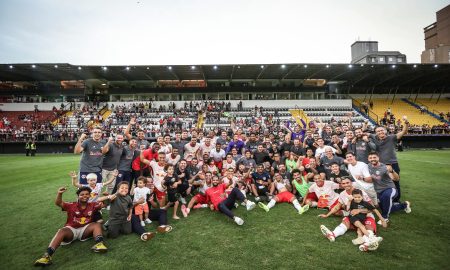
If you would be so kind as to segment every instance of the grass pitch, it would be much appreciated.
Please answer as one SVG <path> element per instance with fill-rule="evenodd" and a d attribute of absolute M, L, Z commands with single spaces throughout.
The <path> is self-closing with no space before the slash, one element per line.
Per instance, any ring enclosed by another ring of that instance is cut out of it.
<path fill-rule="evenodd" d="M 175 228 L 171 233 L 157 236 L 149 242 L 142 242 L 137 235 L 133 234 L 106 241 L 109 251 L 105 254 L 95 254 L 90 251 L 93 241 L 79 242 L 60 248 L 56 251 L 51 269 L 256 269 L 448 269 L 450 261 L 449 211 L 450 173 L 450 151 L 411 151 L 398 153 L 401 169 L 402 199 L 412 201 L 412 213 L 408 215 L 402 212 L 393 214 L 388 229 L 379 228 L 379 233 L 384 239 L 377 251 L 363 254 L 351 242 L 356 232 L 350 231 L 332 243 L 322 236 L 318 226 L 323 223 L 331 229 L 340 223 L 340 218 L 334 217 L 323 219 L 316 217 L 323 211 L 314 209 L 300 216 L 289 203 L 277 205 L 268 214 L 258 207 L 249 213 L 241 206 L 235 211 L 246 222 L 240 228 L 222 214 L 213 213 L 208 209 L 194 210 L 189 218 L 176 221 L 169 218 L 169 223 Z M 57 230 L 64 224 L 67 215 L 54 205 L 57 187 L 70 186 L 62 198 L 67 201 L 75 200 L 75 188 L 70 185 L 70 179 L 67 173 L 78 168 L 79 155 L 40 155 L 33 157 L 11 155 L 0 156 L 0 199 L 1 211 L 0 256 L 3 269 L 33 269 L 32 262 L 44 253 L 49 242 Z M 156 224 L 147 225 L 147 230 L 154 231 Z"/>

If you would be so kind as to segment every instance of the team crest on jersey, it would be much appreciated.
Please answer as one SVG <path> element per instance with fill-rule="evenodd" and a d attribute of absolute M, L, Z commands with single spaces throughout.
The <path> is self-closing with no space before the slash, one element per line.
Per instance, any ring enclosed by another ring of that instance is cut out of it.
<path fill-rule="evenodd" d="M 376 175 L 380 175 L 380 171 L 376 171 Z"/>
<path fill-rule="evenodd" d="M 77 211 L 77 212 L 74 213 L 77 215 L 79 215 L 81 213 Z"/>
<path fill-rule="evenodd" d="M 266 177 L 263 177 L 263 180 L 266 180 Z"/>
<path fill-rule="evenodd" d="M 88 216 L 91 216 L 92 215 L 92 211 L 89 211 L 88 214 Z"/>
<path fill-rule="evenodd" d="M 363 142 L 361 144 L 362 146 L 366 146 L 364 145 L 367 143 Z"/>

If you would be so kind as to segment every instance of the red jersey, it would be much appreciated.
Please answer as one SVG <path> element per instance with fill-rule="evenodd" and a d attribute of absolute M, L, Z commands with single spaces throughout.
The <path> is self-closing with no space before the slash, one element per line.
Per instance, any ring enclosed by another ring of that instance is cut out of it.
<path fill-rule="evenodd" d="M 82 209 L 80 204 L 77 202 L 64 202 L 62 206 L 62 210 L 67 212 L 67 220 L 65 226 L 69 226 L 75 228 L 79 228 L 84 226 L 92 222 L 92 220 L 94 213 L 102 208 L 102 203 L 96 202 L 88 202 L 85 209 Z"/>
<path fill-rule="evenodd" d="M 141 163 L 140 158 L 140 156 L 139 156 L 135 158 L 132 163 L 132 169 L 138 171 L 140 170 L 148 167 L 148 165 Z M 154 155 L 151 148 L 144 150 L 141 153 L 143 154 L 144 158 L 150 161 L 154 158 Z"/>
<path fill-rule="evenodd" d="M 215 210 L 218 210 L 218 204 L 227 198 L 226 197 L 225 191 L 227 187 L 227 185 L 223 183 L 215 187 L 213 186 L 207 189 L 205 193 L 206 195 L 207 201 L 212 203 L 214 206 Z"/>

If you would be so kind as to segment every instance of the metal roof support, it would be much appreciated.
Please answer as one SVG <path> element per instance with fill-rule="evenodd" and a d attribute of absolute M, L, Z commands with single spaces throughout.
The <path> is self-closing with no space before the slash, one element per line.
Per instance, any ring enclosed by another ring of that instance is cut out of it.
<path fill-rule="evenodd" d="M 399 88 L 399 87 L 398 85 L 393 96 L 393 100 L 394 100 L 396 95 Z"/>
<path fill-rule="evenodd" d="M 200 71 L 202 75 L 203 79 L 205 82 L 206 84 L 206 77 L 204 73 L 203 68 L 202 66 L 199 66 Z"/>
<path fill-rule="evenodd" d="M 283 80 L 288 76 L 295 70 L 299 67 L 301 66 L 299 65 L 297 65 L 293 67 L 289 70 L 288 71 L 280 80 Z"/>
<path fill-rule="evenodd" d="M 233 74 L 235 69 L 235 64 L 234 66 L 233 64 L 232 69 L 230 76 L 230 80 L 229 78 L 230 82 L 230 84 L 233 78 Z"/>
<path fill-rule="evenodd" d="M 258 80 L 265 70 L 267 69 L 268 65 L 265 65 L 261 70 L 258 75 L 256 79 L 255 78 L 255 83 L 257 79 Z"/>

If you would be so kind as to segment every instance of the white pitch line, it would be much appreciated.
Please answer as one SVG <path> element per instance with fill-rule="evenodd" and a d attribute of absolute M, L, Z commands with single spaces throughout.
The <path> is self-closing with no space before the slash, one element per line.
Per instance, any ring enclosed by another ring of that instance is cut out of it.
<path fill-rule="evenodd" d="M 421 163 L 423 162 L 435 164 L 448 165 L 450 165 L 450 163 L 434 162 L 434 161 L 418 160 L 413 159 L 401 158 L 401 160 L 405 160 L 412 161 L 421 162 Z"/>

